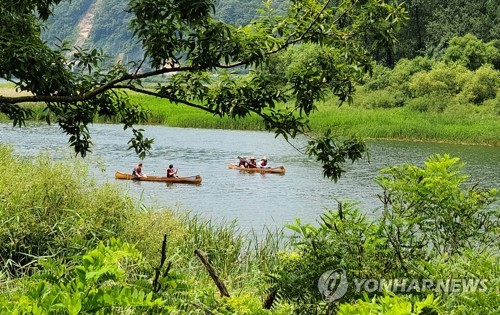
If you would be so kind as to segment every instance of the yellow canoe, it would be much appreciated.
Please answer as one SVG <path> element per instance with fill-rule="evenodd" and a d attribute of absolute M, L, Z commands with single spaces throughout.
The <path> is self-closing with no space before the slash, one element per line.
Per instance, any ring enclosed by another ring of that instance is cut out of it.
<path fill-rule="evenodd" d="M 228 164 L 228 168 L 230 169 L 234 169 L 247 172 L 269 173 L 273 173 L 284 174 L 285 172 L 285 168 L 284 166 L 264 168 L 251 168 L 239 167 L 238 165 L 234 164 Z"/>
<path fill-rule="evenodd" d="M 115 172 L 115 179 L 132 180 L 148 181 L 161 182 L 182 183 L 191 184 L 201 184 L 202 179 L 200 175 L 196 175 L 187 177 L 170 177 L 152 176 L 142 177 L 139 179 L 137 179 L 131 174 L 120 172 Z"/>

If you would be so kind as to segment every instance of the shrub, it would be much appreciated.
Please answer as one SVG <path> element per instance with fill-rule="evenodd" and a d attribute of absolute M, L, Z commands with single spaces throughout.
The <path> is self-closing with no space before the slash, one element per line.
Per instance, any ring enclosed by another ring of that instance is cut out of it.
<path fill-rule="evenodd" d="M 462 90 L 463 75 L 468 72 L 464 67 L 458 66 L 450 67 L 442 63 L 437 65 L 431 70 L 427 72 L 422 71 L 412 76 L 408 85 L 408 88 L 411 96 L 415 97 L 424 96 L 452 96 L 457 94 Z"/>
<path fill-rule="evenodd" d="M 486 56 L 488 63 L 492 64 L 496 70 L 500 70 L 500 40 L 496 39 L 486 44 Z"/>
<path fill-rule="evenodd" d="M 428 158 L 424 167 L 405 165 L 383 169 L 375 181 L 383 188 L 384 211 L 383 215 L 384 221 L 391 224 L 385 229 L 398 234 L 397 238 L 398 242 L 408 237 L 407 241 L 400 244 L 404 251 L 412 255 L 414 251 L 424 250 L 439 254 L 451 254 L 458 253 L 465 249 L 472 249 L 482 246 L 487 246 L 495 241 L 495 235 L 498 231 L 498 213 L 491 206 L 499 190 L 494 189 L 484 190 L 476 187 L 470 188 L 464 185 L 468 175 L 462 173 L 463 163 L 459 162 L 459 158 L 452 158 L 448 155 L 436 155 Z M 390 238 L 396 236 L 388 234 Z M 419 244 L 417 249 L 414 244 Z"/>
<path fill-rule="evenodd" d="M 364 81 L 362 83 L 364 87 L 368 90 L 380 90 L 390 86 L 390 79 L 392 71 L 388 68 L 379 64 L 375 64 L 371 76 L 365 75 Z"/>
<path fill-rule="evenodd" d="M 417 57 L 411 60 L 407 59 L 402 59 L 398 61 L 398 62 L 392 71 L 390 77 L 390 85 L 396 90 L 400 90 L 406 95 L 410 95 L 408 88 L 408 83 L 413 75 L 419 72 L 424 71 L 430 71 L 433 67 L 436 62 L 432 59 L 425 57 Z"/>
<path fill-rule="evenodd" d="M 435 96 L 428 96 L 426 97 L 419 97 L 407 100 L 407 107 L 412 110 L 420 112 L 435 112 L 440 113 L 444 111 L 447 107 L 450 100 L 450 98 Z"/>
<path fill-rule="evenodd" d="M 465 36 L 452 38 L 449 42 L 449 46 L 445 52 L 444 51 L 443 60 L 448 64 L 457 63 L 466 67 L 471 70 L 475 70 L 488 63 L 493 65 L 498 70 L 500 70 L 500 46 L 497 40 L 485 43 L 472 34 L 466 34 Z"/>
<path fill-rule="evenodd" d="M 465 82 L 462 93 L 472 102 L 476 104 L 482 103 L 486 100 L 495 98 L 497 93 L 500 89 L 500 72 L 493 69 L 491 65 L 484 65 L 475 71 L 468 82 Z"/>
<path fill-rule="evenodd" d="M 484 43 L 473 34 L 467 34 L 462 37 L 454 37 L 448 42 L 449 46 L 444 53 L 443 60 L 448 64 L 457 63 L 466 67 L 471 70 L 475 70 L 477 69 L 486 62 L 486 47 Z"/>
<path fill-rule="evenodd" d="M 484 102 L 482 107 L 483 107 L 488 111 L 496 115 L 500 116 L 500 93 L 497 93 L 495 98 L 487 100 Z"/>
<path fill-rule="evenodd" d="M 465 182 L 468 176 L 461 172 L 463 165 L 457 158 L 437 155 L 428 158 L 423 167 L 405 165 L 392 167 L 382 170 L 376 181 L 383 190 L 380 198 L 382 205 L 380 216 L 370 221 L 353 204 L 339 203 L 338 211 L 331 210 L 320 217 L 319 226 L 303 224 L 297 219 L 296 224 L 287 226 L 293 231 L 293 251 L 282 255 L 282 261 L 272 283 L 284 299 L 294 302 L 298 306 L 297 313 L 319 313 L 323 310 L 334 310 L 338 304 L 325 302 L 318 289 L 322 276 L 331 271 L 343 270 L 344 274 L 330 283 L 325 280 L 329 290 L 338 288 L 343 278 L 346 282 L 342 294 L 336 302 L 343 303 L 352 303 L 365 295 L 366 302 L 340 306 L 346 313 L 363 314 L 371 309 L 377 314 L 383 314 L 382 309 L 386 306 L 390 308 L 393 302 L 401 303 L 402 309 L 394 308 L 394 314 L 412 314 L 403 312 L 405 308 L 419 305 L 436 306 L 433 299 L 430 304 L 409 303 L 404 297 L 386 298 L 370 301 L 366 300 L 366 293 L 356 290 L 355 279 L 427 279 L 431 277 L 464 276 L 457 268 L 461 265 L 463 271 L 471 269 L 470 277 L 482 276 L 492 278 L 485 292 L 476 292 L 478 298 L 489 300 L 478 305 L 494 306 L 496 301 L 493 294 L 498 282 L 498 273 L 489 269 L 499 254 L 492 249 L 498 248 L 498 211 L 492 206 L 497 189 L 486 190 L 466 187 Z M 467 303 L 455 298 L 450 306 L 467 308 Z M 416 302 L 427 296 L 427 292 L 416 291 Z M 429 259 L 445 265 L 433 269 L 434 264 L 428 264 Z M 379 295 L 379 289 L 369 293 L 370 298 Z M 473 253 L 483 253 L 481 257 L 472 258 Z M 468 257 L 461 262 L 456 259 L 461 256 Z"/>
<path fill-rule="evenodd" d="M 399 104 L 395 97 L 395 94 L 387 90 L 381 90 L 377 91 L 369 91 L 362 93 L 358 93 L 355 98 L 355 104 L 359 105 L 365 108 L 393 108 L 398 106 Z"/>
<path fill-rule="evenodd" d="M 432 295 L 428 295 L 425 299 L 420 300 L 416 297 L 404 297 L 387 294 L 385 296 L 377 298 L 370 299 L 367 297 L 352 304 L 341 304 L 337 315 L 384 315 L 388 314 L 395 315 L 439 315 L 438 311 L 440 308 L 440 301 Z"/>
<path fill-rule="evenodd" d="M 28 278 L 24 279 L 25 287 L 17 291 L 7 299 L 0 295 L 0 313 L 6 314 L 143 314 L 148 309 L 148 313 L 161 310 L 164 306 L 161 298 L 153 298 L 153 291 L 147 291 L 134 283 L 140 279 L 140 274 L 133 270 L 142 262 L 140 253 L 119 240 L 111 239 L 106 244 L 100 243 L 97 248 L 82 256 L 81 262 L 74 265 L 65 265 L 51 258 L 39 261 L 44 270 Z"/>
<path fill-rule="evenodd" d="M 500 258 L 498 252 L 491 251 L 465 250 L 459 254 L 434 257 L 422 265 L 420 272 L 428 279 L 462 279 L 468 283 L 467 287 L 458 292 L 452 292 L 446 295 L 444 307 L 448 311 L 458 315 L 475 314 L 497 314 L 500 309 L 500 297 L 498 290 L 500 282 L 498 261 Z M 492 244 L 491 248 L 498 248 L 499 244 L 497 239 L 496 243 Z"/>

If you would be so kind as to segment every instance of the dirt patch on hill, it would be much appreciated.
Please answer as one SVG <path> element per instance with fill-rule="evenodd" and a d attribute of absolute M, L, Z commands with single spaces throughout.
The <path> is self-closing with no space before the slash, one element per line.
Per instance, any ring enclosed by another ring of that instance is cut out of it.
<path fill-rule="evenodd" d="M 78 23 L 78 35 L 76 40 L 75 45 L 81 47 L 85 42 L 87 38 L 88 38 L 93 26 L 93 22 L 97 8 L 99 7 L 103 0 L 94 0 L 90 6 L 88 10 Z"/>

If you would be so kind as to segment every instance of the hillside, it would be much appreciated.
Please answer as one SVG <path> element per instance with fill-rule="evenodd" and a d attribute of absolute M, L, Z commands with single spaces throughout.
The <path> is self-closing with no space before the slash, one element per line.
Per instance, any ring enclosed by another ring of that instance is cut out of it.
<path fill-rule="evenodd" d="M 42 36 L 46 41 L 52 44 L 57 44 L 58 40 L 66 41 L 73 45 L 89 48 L 102 48 L 108 54 L 116 59 L 120 59 L 124 61 L 140 59 L 142 55 L 140 44 L 133 37 L 129 25 L 132 17 L 127 11 L 127 7 L 130 0 L 74 0 L 70 1 L 64 1 L 56 7 L 54 14 L 47 23 L 47 27 Z M 244 25 L 248 23 L 257 15 L 257 11 L 264 0 L 217 0 L 215 16 L 227 23 L 238 25 Z M 273 7 L 281 8 L 287 0 L 274 1 Z"/>
<path fill-rule="evenodd" d="M 372 51 L 373 57 L 383 64 L 393 67 L 397 61 L 403 58 L 413 58 L 417 56 L 428 56 L 436 58 L 447 48 L 447 43 L 451 38 L 472 33 L 484 42 L 497 41 L 496 46 L 500 47 L 500 28 L 496 27 L 500 22 L 500 5 L 499 1 L 481 0 L 473 2 L 464 2 L 460 0 L 452 0 L 445 2 L 437 0 L 405 1 L 408 15 L 407 24 L 401 29 L 397 35 L 396 45 L 390 45 L 380 51 Z M 58 39 L 87 48 L 101 48 L 109 55 L 116 59 L 125 61 L 141 59 L 142 55 L 140 44 L 132 36 L 132 32 L 129 28 L 131 16 L 127 11 L 129 0 L 66 0 L 56 7 L 54 14 L 47 22 L 47 26 L 42 35 L 43 39 L 51 44 L 57 44 Z M 215 17 L 234 25 L 245 25 L 258 15 L 258 10 L 265 0 L 215 0 Z M 289 0 L 273 0 L 270 5 L 279 12 L 285 8 Z M 371 46 L 371 42 L 367 42 L 367 47 Z"/>

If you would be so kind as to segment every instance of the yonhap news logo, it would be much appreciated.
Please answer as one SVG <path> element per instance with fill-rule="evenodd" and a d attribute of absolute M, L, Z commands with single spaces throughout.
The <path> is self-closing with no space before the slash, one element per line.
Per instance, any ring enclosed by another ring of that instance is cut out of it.
<path fill-rule="evenodd" d="M 345 295 L 347 291 L 348 287 L 348 283 L 347 278 L 346 271 L 342 269 L 335 270 L 330 270 L 326 272 L 321 275 L 318 281 L 318 288 L 320 292 L 325 298 L 326 302 L 333 302 L 339 299 Z"/>
<path fill-rule="evenodd" d="M 325 299 L 326 302 L 333 302 L 343 297 L 347 293 L 350 284 L 353 289 L 355 293 L 367 292 L 366 293 L 382 292 L 387 290 L 396 293 L 418 293 L 430 291 L 438 293 L 452 293 L 478 291 L 484 291 L 488 290 L 488 279 L 465 278 L 453 279 L 412 279 L 408 278 L 390 279 L 367 279 L 353 278 L 351 284 L 349 283 L 346 270 L 341 269 L 327 271 L 321 275 L 318 281 L 318 289 Z"/>

